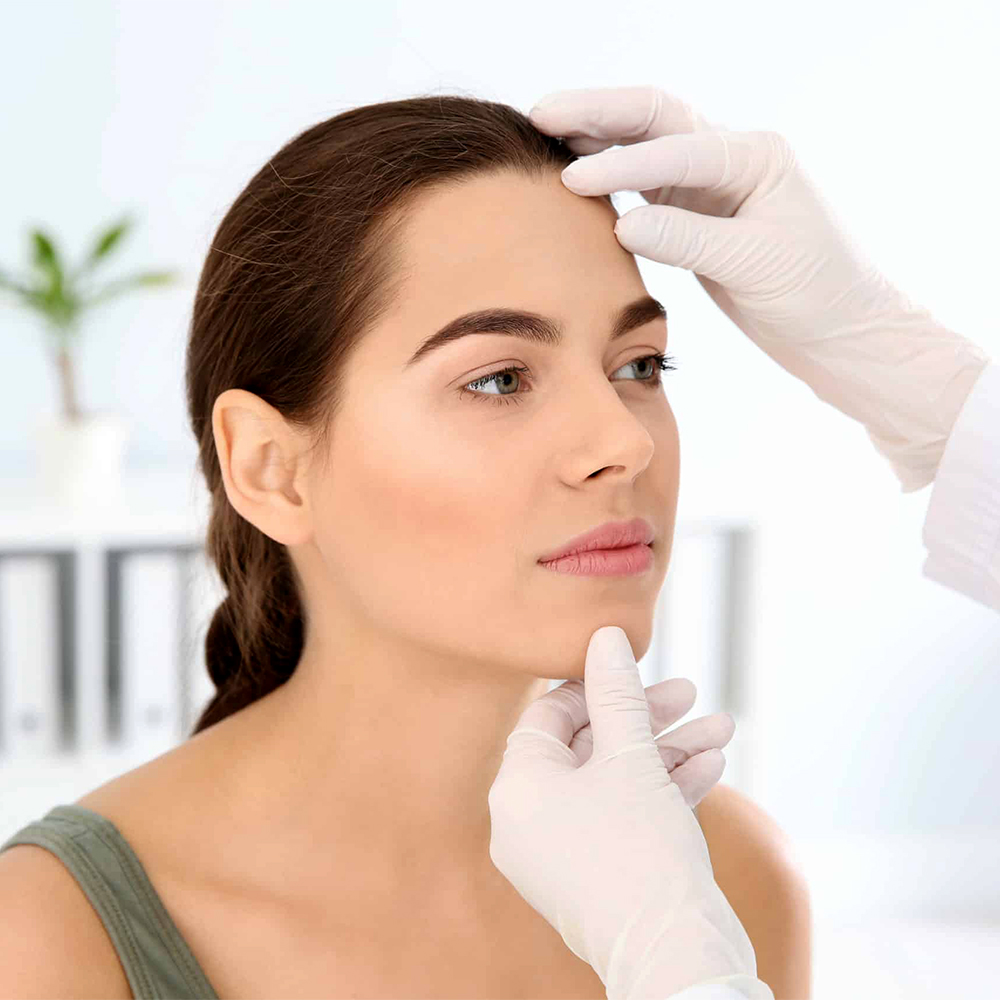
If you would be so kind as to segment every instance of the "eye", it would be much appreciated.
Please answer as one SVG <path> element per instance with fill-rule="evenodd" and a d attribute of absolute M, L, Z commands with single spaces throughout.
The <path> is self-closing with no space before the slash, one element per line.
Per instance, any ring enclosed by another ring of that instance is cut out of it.
<path fill-rule="evenodd" d="M 498 405 L 507 405 L 511 403 L 520 403 L 520 396 L 525 393 L 514 393 L 498 394 L 476 391 L 476 387 L 485 386 L 492 382 L 509 387 L 511 383 L 506 377 L 516 375 L 518 387 L 523 376 L 527 376 L 530 382 L 531 377 L 529 369 L 522 366 L 508 366 L 468 383 L 458 390 L 461 395 L 470 396 L 479 400 L 489 400 Z M 621 368 L 645 363 L 645 368 L 653 377 L 634 379 L 652 389 L 662 386 L 661 372 L 676 370 L 676 358 L 670 354 L 655 353 L 637 358 L 627 363 Z"/>

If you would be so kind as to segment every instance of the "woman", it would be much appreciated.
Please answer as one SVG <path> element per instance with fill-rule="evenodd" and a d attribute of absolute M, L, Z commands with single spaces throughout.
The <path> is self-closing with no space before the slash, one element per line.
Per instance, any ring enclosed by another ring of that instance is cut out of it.
<path fill-rule="evenodd" d="M 660 373 L 668 367 L 666 312 L 647 294 L 633 258 L 614 239 L 615 208 L 608 197 L 581 199 L 563 187 L 558 173 L 574 155 L 507 105 L 436 95 L 352 109 L 293 138 L 248 184 L 218 228 L 198 286 L 187 359 L 188 407 L 213 505 L 206 546 L 229 592 L 206 635 L 206 662 L 218 689 L 187 742 L 78 799 L 102 844 L 118 833 L 134 851 L 181 939 L 169 938 L 175 962 L 221 997 L 605 997 L 602 982 L 498 872 L 490 860 L 487 796 L 512 727 L 550 679 L 582 677 L 587 640 L 603 623 L 621 626 L 639 659 L 649 647 L 655 603 L 669 563 L 679 483 L 679 434 Z M 717 879 L 756 947 L 758 973 L 779 999 L 808 996 L 808 903 L 777 827 L 745 797 L 718 785 L 697 805 Z M 0 855 L 2 899 L 32 895 L 33 916 L 19 915 L 20 948 L 68 936 L 101 996 L 132 996 L 117 944 L 63 863 L 41 844 L 19 844 Z M 644 518 L 653 527 L 652 564 L 631 576 L 559 574 L 538 561 L 568 539 L 604 522 Z"/>

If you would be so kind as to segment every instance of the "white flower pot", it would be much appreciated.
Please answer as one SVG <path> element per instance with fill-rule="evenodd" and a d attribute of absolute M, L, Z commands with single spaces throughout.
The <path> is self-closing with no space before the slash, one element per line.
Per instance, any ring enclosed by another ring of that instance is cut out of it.
<path fill-rule="evenodd" d="M 44 498 L 53 503 L 78 507 L 118 501 L 121 492 L 123 456 L 127 438 L 127 428 L 119 417 L 108 411 L 85 413 L 79 422 L 70 422 L 63 417 L 35 426 L 39 482 Z"/>

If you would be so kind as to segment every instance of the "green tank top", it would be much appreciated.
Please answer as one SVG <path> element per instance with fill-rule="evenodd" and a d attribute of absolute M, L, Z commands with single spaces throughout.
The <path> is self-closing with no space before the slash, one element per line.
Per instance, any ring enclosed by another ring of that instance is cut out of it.
<path fill-rule="evenodd" d="M 175 1000 L 219 1000 L 216 993 L 168 913 L 139 860 L 116 826 L 107 818 L 75 803 L 53 807 L 43 818 L 27 824 L 0 845 L 0 852 L 18 844 L 33 844 L 46 848 L 61 860 L 85 892 L 111 938 L 136 1000 L 171 998 Z"/>

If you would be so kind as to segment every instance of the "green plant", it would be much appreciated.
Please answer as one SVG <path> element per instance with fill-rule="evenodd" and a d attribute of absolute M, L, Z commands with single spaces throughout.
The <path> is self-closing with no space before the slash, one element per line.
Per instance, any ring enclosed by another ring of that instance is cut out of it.
<path fill-rule="evenodd" d="M 176 271 L 145 272 L 112 281 L 96 290 L 89 286 L 93 269 L 108 257 L 134 226 L 132 215 L 127 215 L 100 235 L 89 254 L 75 269 L 67 271 L 52 238 L 38 228 L 31 230 L 33 278 L 29 283 L 17 280 L 0 270 L 0 290 L 12 291 L 23 306 L 36 310 L 41 316 L 53 343 L 55 359 L 59 374 L 63 409 L 66 418 L 72 422 L 80 420 L 81 414 L 77 400 L 71 348 L 80 335 L 81 317 L 84 312 L 135 287 L 170 285 L 177 276 Z"/>

